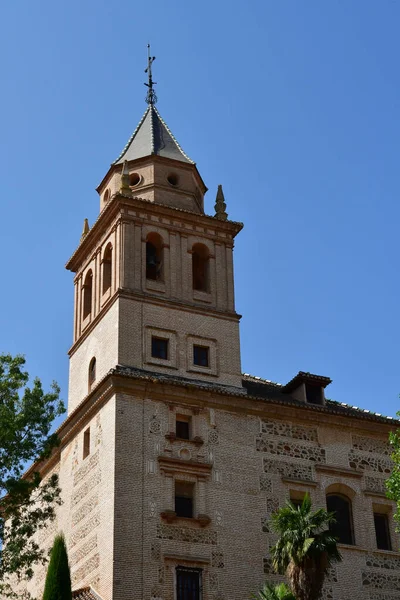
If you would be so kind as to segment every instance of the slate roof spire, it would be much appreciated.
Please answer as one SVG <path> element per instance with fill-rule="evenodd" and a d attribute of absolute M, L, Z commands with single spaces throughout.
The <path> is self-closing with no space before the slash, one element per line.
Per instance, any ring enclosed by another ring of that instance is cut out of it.
<path fill-rule="evenodd" d="M 179 144 L 156 108 L 153 104 L 149 104 L 143 116 L 122 152 L 113 164 L 122 164 L 126 161 L 130 161 L 152 155 L 156 155 L 192 164 L 194 163 L 185 153 Z"/>
<path fill-rule="evenodd" d="M 118 164 L 152 155 L 156 155 L 192 164 L 194 163 L 185 153 L 179 144 L 156 108 L 157 97 L 154 88 L 155 82 L 153 81 L 152 70 L 152 64 L 156 57 L 150 55 L 150 44 L 148 44 L 148 63 L 145 71 L 148 75 L 148 83 L 145 83 L 148 89 L 146 100 L 148 106 L 139 124 L 120 155 L 113 164 Z"/>

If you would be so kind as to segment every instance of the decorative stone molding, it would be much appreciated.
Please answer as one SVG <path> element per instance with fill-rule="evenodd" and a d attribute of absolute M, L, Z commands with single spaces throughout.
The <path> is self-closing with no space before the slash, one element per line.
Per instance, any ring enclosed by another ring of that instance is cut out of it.
<path fill-rule="evenodd" d="M 189 518 L 181 517 L 177 516 L 176 512 L 171 510 L 166 510 L 160 513 L 161 518 L 165 520 L 169 524 L 173 523 L 177 521 L 183 522 L 188 522 L 200 525 L 200 527 L 205 527 L 211 522 L 211 518 L 207 515 L 201 514 L 194 518 Z"/>
<path fill-rule="evenodd" d="M 380 456 L 374 456 L 361 451 L 353 449 L 349 451 L 349 463 L 350 467 L 354 469 L 358 469 L 362 471 L 373 471 L 386 474 L 390 474 L 392 470 L 392 462 L 389 458 Z"/>
<path fill-rule="evenodd" d="M 315 464 L 315 468 L 317 471 L 344 477 L 348 477 L 361 478 L 364 472 L 353 469 L 346 468 L 341 466 L 327 465 Z"/>
<path fill-rule="evenodd" d="M 274 440 L 267 434 L 260 434 L 256 439 L 256 451 L 265 452 L 274 455 L 288 456 L 288 457 L 311 461 L 317 463 L 326 463 L 326 454 L 325 449 L 318 446 L 311 446 L 295 442 L 287 442 Z"/>
<path fill-rule="evenodd" d="M 289 423 L 281 421 L 269 420 L 261 419 L 261 433 L 266 433 L 270 435 L 288 437 L 295 439 L 318 443 L 318 433 L 316 428 Z"/>
<path fill-rule="evenodd" d="M 282 477 L 282 482 L 289 484 L 297 484 L 315 488 L 319 485 L 317 481 L 308 480 L 291 478 L 289 477 Z"/>
<path fill-rule="evenodd" d="M 260 491 L 272 492 L 272 481 L 268 474 L 263 472 L 260 476 Z"/>
<path fill-rule="evenodd" d="M 159 456 L 158 459 L 160 472 L 171 474 L 180 474 L 184 473 L 188 475 L 193 475 L 199 478 L 207 478 L 211 477 L 212 465 L 205 462 L 199 462 L 191 460 L 186 460 L 163 456 Z"/>
<path fill-rule="evenodd" d="M 224 568 L 225 564 L 224 563 L 224 556 L 222 551 L 214 550 L 216 551 L 212 551 L 212 559 L 211 563 L 213 567 L 218 568 Z"/>
<path fill-rule="evenodd" d="M 195 446 L 200 446 L 204 444 L 204 439 L 199 436 L 194 436 L 196 437 L 190 439 L 178 438 L 174 432 L 170 432 L 165 435 L 166 439 L 172 443 L 176 441 L 181 442 L 192 444 L 197 445 Z"/>
<path fill-rule="evenodd" d="M 364 587 L 371 588 L 375 588 L 379 590 L 400 592 L 400 575 L 396 575 L 377 571 L 368 571 L 366 570 L 362 572 L 362 582 Z"/>
<path fill-rule="evenodd" d="M 365 451 L 381 455 L 391 456 L 392 452 L 392 449 L 389 443 L 379 439 L 370 438 L 365 436 L 353 435 L 352 438 L 353 444 L 353 448 L 363 451 Z"/>
<path fill-rule="evenodd" d="M 367 567 L 374 568 L 389 570 L 395 570 L 400 573 L 400 556 L 398 555 L 368 553 L 365 558 L 365 563 Z"/>
<path fill-rule="evenodd" d="M 76 471 L 74 476 L 73 485 L 76 486 L 94 467 L 98 465 L 99 461 L 99 451 L 95 452 L 97 453 L 91 455 L 85 463 Z"/>
<path fill-rule="evenodd" d="M 365 476 L 365 488 L 364 493 L 369 494 L 374 494 L 386 496 L 386 489 L 385 480 L 377 477 Z"/>
<path fill-rule="evenodd" d="M 207 557 L 192 556 L 172 554 L 167 553 L 163 555 L 163 560 L 167 562 L 180 563 L 184 563 L 194 565 L 198 564 L 199 565 L 209 565 L 211 560 Z"/>
<path fill-rule="evenodd" d="M 157 527 L 157 539 L 173 540 L 176 541 L 211 545 L 217 545 L 217 531 L 207 528 L 207 529 L 190 527 L 178 526 L 167 524 L 159 524 Z"/>
<path fill-rule="evenodd" d="M 264 457 L 263 463 L 264 473 L 278 474 L 291 480 L 300 480 L 313 482 L 313 474 L 312 467 L 307 465 L 272 460 Z"/>

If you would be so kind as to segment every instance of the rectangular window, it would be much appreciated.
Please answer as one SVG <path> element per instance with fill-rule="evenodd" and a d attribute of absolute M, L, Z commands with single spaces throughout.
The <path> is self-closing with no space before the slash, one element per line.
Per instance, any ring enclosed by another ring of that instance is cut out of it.
<path fill-rule="evenodd" d="M 177 438 L 189 440 L 190 438 L 190 428 L 191 424 L 190 421 L 190 417 L 182 416 L 184 415 L 177 415 L 176 420 L 176 429 L 175 433 Z"/>
<path fill-rule="evenodd" d="M 305 384 L 306 392 L 306 398 L 308 403 L 316 404 L 319 405 L 323 404 L 322 388 L 318 385 L 314 385 L 307 383 Z"/>
<path fill-rule="evenodd" d="M 193 345 L 193 364 L 198 366 L 205 367 L 209 367 L 209 347 L 197 345 Z"/>
<path fill-rule="evenodd" d="M 201 569 L 193 569 L 181 567 L 176 567 L 176 600 L 201 600 Z"/>
<path fill-rule="evenodd" d="M 305 492 L 298 490 L 290 490 L 289 493 L 290 502 L 297 508 L 297 507 L 301 506 L 303 501 L 306 494 Z"/>
<path fill-rule="evenodd" d="M 392 550 L 391 544 L 389 527 L 388 516 L 387 514 L 374 513 L 374 520 L 376 537 L 377 547 L 378 549 L 387 550 Z"/>
<path fill-rule="evenodd" d="M 151 343 L 151 354 L 153 358 L 157 358 L 165 360 L 168 360 L 168 344 L 169 340 L 165 338 L 161 338 L 152 336 Z"/>
<path fill-rule="evenodd" d="M 89 428 L 84 431 L 83 448 L 83 459 L 85 459 L 90 453 L 90 428 Z"/>
<path fill-rule="evenodd" d="M 193 518 L 193 508 L 194 485 L 193 483 L 176 481 L 175 484 L 175 512 L 178 517 Z"/>

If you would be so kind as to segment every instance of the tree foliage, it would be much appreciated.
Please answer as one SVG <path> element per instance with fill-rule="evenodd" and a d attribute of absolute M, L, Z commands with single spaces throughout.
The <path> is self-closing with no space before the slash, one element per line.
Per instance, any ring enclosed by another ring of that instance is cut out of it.
<path fill-rule="evenodd" d="M 49 433 L 54 419 L 65 411 L 63 403 L 59 398 L 59 388 L 54 382 L 49 392 L 45 393 L 38 377 L 29 386 L 29 375 L 24 369 L 25 357 L 0 354 L 0 593 L 6 594 L 8 576 L 13 575 L 19 579 L 32 577 L 33 572 L 32 567 L 36 562 L 45 560 L 44 552 L 35 540 L 35 533 L 55 517 L 55 506 L 60 503 L 60 492 L 57 475 L 52 475 L 43 481 L 38 471 L 31 472 L 27 478 L 22 476 L 28 464 L 48 458 L 58 442 L 57 435 Z"/>
<path fill-rule="evenodd" d="M 266 583 L 261 590 L 257 593 L 252 595 L 251 598 L 254 600 L 296 600 L 296 599 L 286 584 L 282 583 L 274 585 Z"/>
<path fill-rule="evenodd" d="M 55 538 L 50 557 L 50 561 L 48 567 L 43 596 L 43 600 L 71 600 L 72 596 L 70 572 L 66 545 L 64 536 L 60 534 Z"/>
<path fill-rule="evenodd" d="M 389 433 L 389 439 L 392 449 L 393 470 L 390 476 L 386 482 L 387 496 L 397 503 L 397 509 L 393 519 L 396 521 L 396 531 L 400 532 L 400 429 Z M 396 416 L 400 417 L 400 412 L 398 412 Z"/>
<path fill-rule="evenodd" d="M 289 502 L 282 508 L 272 515 L 272 526 L 279 536 L 278 540 L 271 550 L 274 569 L 279 573 L 287 575 L 292 592 L 297 600 L 319 600 L 326 573 L 328 568 L 332 563 L 341 561 L 341 556 L 337 547 L 337 541 L 329 530 L 329 524 L 334 521 L 334 515 L 321 508 L 312 513 L 312 505 L 309 495 L 306 495 L 301 505 L 297 507 Z"/>

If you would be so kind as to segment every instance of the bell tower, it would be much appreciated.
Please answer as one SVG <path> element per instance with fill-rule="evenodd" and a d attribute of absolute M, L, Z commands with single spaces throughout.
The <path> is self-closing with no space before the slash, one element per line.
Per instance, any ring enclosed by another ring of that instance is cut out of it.
<path fill-rule="evenodd" d="M 170 380 L 190 381 L 242 389 L 239 335 L 239 315 L 235 312 L 233 268 L 233 240 L 243 225 L 228 220 L 222 186 L 218 187 L 214 217 L 204 214 L 204 195 L 207 189 L 195 164 L 184 152 L 157 110 L 151 67 L 154 57 L 149 57 L 146 71 L 149 75 L 146 111 L 119 157 L 112 164 L 97 189 L 100 199 L 100 214 L 91 229 L 86 221 L 79 246 L 65 266 L 75 273 L 74 340 L 70 352 L 70 379 L 69 412 L 73 411 L 95 384 L 116 366 L 126 368 L 127 372 L 146 374 L 161 374 Z"/>

